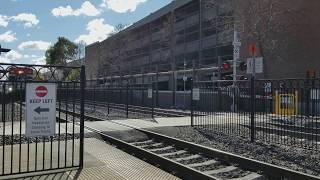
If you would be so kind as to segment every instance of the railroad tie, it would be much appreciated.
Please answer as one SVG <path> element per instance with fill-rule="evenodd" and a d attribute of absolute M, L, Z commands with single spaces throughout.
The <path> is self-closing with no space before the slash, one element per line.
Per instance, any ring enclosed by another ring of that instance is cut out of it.
<path fill-rule="evenodd" d="M 154 141 L 152 140 L 149 140 L 140 142 L 135 142 L 129 143 L 136 146 L 139 146 L 139 144 L 144 144 L 151 143 Z"/>
<path fill-rule="evenodd" d="M 195 155 L 192 155 L 187 157 L 172 159 L 176 161 L 181 161 L 195 159 L 201 157 L 201 155 L 197 155 L 199 154 Z"/>
<path fill-rule="evenodd" d="M 139 146 L 137 147 L 142 148 L 143 148 L 151 146 L 155 146 L 154 147 L 163 145 L 163 143 L 153 143 L 155 144 L 150 144 Z"/>
<path fill-rule="evenodd" d="M 166 147 L 153 149 L 149 149 L 147 150 L 153 152 L 158 151 L 162 151 L 169 150 L 175 148 L 172 146 L 168 146 Z"/>
<path fill-rule="evenodd" d="M 261 175 L 256 173 L 251 173 L 243 177 L 238 178 L 234 178 L 230 180 L 261 180 L 265 179 L 264 176 Z"/>

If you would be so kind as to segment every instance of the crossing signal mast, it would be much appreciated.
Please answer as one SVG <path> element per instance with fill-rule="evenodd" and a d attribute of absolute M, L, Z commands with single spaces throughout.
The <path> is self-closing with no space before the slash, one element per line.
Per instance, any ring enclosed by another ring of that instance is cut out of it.
<path fill-rule="evenodd" d="M 233 77 L 234 85 L 236 84 L 237 78 L 237 62 L 240 57 L 240 50 L 241 44 L 239 36 L 239 34 L 234 27 L 234 36 L 233 45 L 234 49 L 233 54 Z"/>
<path fill-rule="evenodd" d="M 223 70 L 224 70 L 223 76 L 220 78 L 223 80 L 234 80 L 234 71 L 230 71 L 236 69 L 238 72 L 238 70 L 242 71 L 242 72 L 247 70 L 247 63 L 245 62 L 240 62 L 238 61 L 235 66 L 232 64 L 230 64 L 234 62 L 233 60 L 230 60 L 223 63 L 220 68 Z M 247 78 L 243 75 L 239 76 L 237 74 L 237 77 L 239 77 L 239 80 L 248 80 L 248 78 Z"/>

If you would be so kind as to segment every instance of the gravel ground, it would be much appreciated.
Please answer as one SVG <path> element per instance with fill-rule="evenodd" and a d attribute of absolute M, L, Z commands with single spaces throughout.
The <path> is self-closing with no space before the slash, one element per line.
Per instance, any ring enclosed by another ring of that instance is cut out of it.
<path fill-rule="evenodd" d="M 287 167 L 290 169 L 299 171 L 310 174 L 320 176 L 320 153 L 316 151 L 313 151 L 300 148 L 286 146 L 267 144 L 268 143 L 258 142 L 252 143 L 248 140 L 241 138 L 237 136 L 205 130 L 197 130 L 191 127 L 163 127 L 157 128 L 150 129 L 156 132 L 161 133 L 181 139 L 203 145 L 225 151 L 244 156 L 250 158 L 281 166 Z"/>
<path fill-rule="evenodd" d="M 195 169 L 202 171 L 208 171 L 214 169 L 218 169 L 223 168 L 227 166 L 226 164 L 221 164 L 223 163 L 219 162 L 214 164 L 204 166 L 196 167 Z"/>
<path fill-rule="evenodd" d="M 166 156 L 165 157 L 170 159 L 183 158 L 188 157 L 193 155 L 195 154 L 189 154 L 191 153 L 187 152 L 182 154 L 177 154 Z"/>
<path fill-rule="evenodd" d="M 178 162 L 184 164 L 186 165 L 187 164 L 201 163 L 204 162 L 211 160 L 211 159 L 203 157 L 198 157 L 200 158 L 196 158 L 189 160 L 183 160 Z M 203 167 L 205 166 L 200 166 Z"/>
<path fill-rule="evenodd" d="M 238 178 L 243 177 L 251 173 L 251 172 L 248 171 L 244 171 L 240 169 L 238 169 L 228 172 L 222 173 L 218 173 L 217 176 L 222 178 L 223 179 L 227 179 Z"/>

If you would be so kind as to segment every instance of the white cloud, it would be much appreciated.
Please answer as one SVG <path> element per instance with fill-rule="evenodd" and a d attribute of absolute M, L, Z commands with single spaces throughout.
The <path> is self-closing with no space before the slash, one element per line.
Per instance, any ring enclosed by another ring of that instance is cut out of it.
<path fill-rule="evenodd" d="M 87 24 L 87 28 L 88 34 L 81 35 L 74 41 L 78 43 L 82 41 L 86 43 L 87 44 L 91 44 L 95 42 L 104 40 L 105 39 L 109 36 L 110 33 L 114 31 L 114 27 L 108 24 L 106 24 L 105 25 L 103 17 L 99 19 L 95 19 L 91 21 Z"/>
<path fill-rule="evenodd" d="M 105 7 L 110 9 L 116 12 L 120 13 L 133 12 L 136 10 L 137 6 L 141 4 L 142 3 L 146 2 L 148 0 L 103 0 L 103 4 L 102 2 L 101 7 Z"/>
<path fill-rule="evenodd" d="M 52 9 L 51 13 L 55 16 L 57 17 L 60 16 L 64 17 L 65 16 L 78 16 L 82 15 L 89 16 L 99 16 L 101 13 L 101 11 L 99 10 L 92 4 L 88 1 L 86 1 L 82 4 L 81 8 L 75 10 L 70 6 L 69 5 L 65 7 L 61 6 L 57 8 Z"/>
<path fill-rule="evenodd" d="M 22 58 L 24 56 L 22 55 L 18 52 L 14 50 L 11 50 L 11 51 L 5 54 L 5 57 L 10 60 L 17 60 Z"/>
<path fill-rule="evenodd" d="M 35 58 L 39 56 L 35 55 L 30 55 L 26 54 L 22 56 L 25 58 Z"/>
<path fill-rule="evenodd" d="M 9 51 L 11 52 L 6 53 L 2 56 L 0 58 L 0 63 L 11 63 L 16 60 L 19 60 L 24 56 L 22 55 L 18 52 L 14 50 Z"/>
<path fill-rule="evenodd" d="M 8 31 L 2 34 L 0 34 L 0 42 L 3 41 L 1 42 L 5 42 L 7 43 L 12 42 L 18 39 L 15 37 L 15 33 L 12 33 L 12 31 Z"/>
<path fill-rule="evenodd" d="M 40 41 L 25 41 L 27 42 L 23 42 L 17 47 L 21 50 L 29 49 L 30 50 L 40 50 L 44 51 L 48 49 L 49 48 L 51 44 L 50 42 Z"/>
<path fill-rule="evenodd" d="M 11 63 L 11 61 L 5 57 L 1 56 L 0 57 L 0 63 Z"/>
<path fill-rule="evenodd" d="M 6 16 L 0 15 L 0 26 L 7 27 L 8 23 L 8 17 Z"/>
<path fill-rule="evenodd" d="M 12 21 L 20 22 L 24 23 L 24 26 L 27 27 L 31 27 L 36 25 L 40 22 L 39 21 L 36 16 L 36 15 L 29 13 L 21 13 L 16 16 L 12 16 L 10 19 L 14 20 Z"/>
<path fill-rule="evenodd" d="M 38 65 L 42 65 L 46 64 L 45 57 L 46 56 L 43 56 L 32 60 L 32 63 Z"/>

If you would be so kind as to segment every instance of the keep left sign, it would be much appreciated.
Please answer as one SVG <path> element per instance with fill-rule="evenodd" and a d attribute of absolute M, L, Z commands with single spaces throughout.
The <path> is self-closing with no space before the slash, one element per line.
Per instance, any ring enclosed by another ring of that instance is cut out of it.
<path fill-rule="evenodd" d="M 56 96 L 57 88 L 56 84 L 52 83 L 27 83 L 26 88 L 26 137 L 35 137 L 52 136 L 55 134 L 56 118 Z"/>

